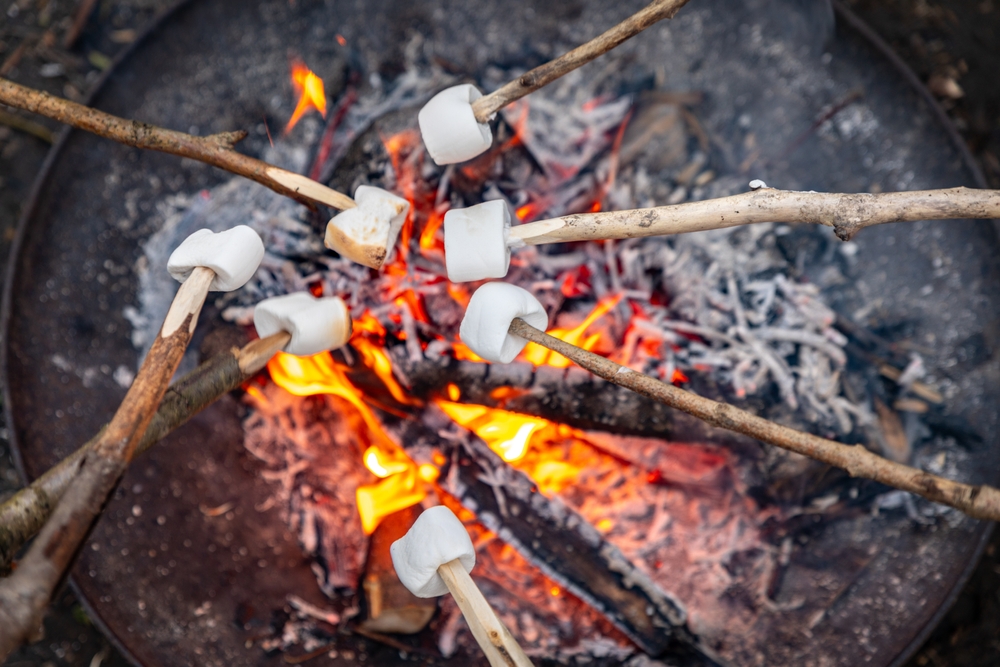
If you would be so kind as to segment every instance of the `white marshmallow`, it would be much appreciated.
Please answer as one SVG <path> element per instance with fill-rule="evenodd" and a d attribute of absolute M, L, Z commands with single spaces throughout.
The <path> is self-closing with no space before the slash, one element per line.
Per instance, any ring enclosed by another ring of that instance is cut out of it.
<path fill-rule="evenodd" d="M 266 299 L 258 303 L 254 310 L 254 326 L 261 339 L 284 330 L 291 334 L 291 339 L 284 349 L 288 353 L 300 356 L 307 356 L 341 347 L 350 339 L 352 331 L 352 321 L 345 303 L 338 297 L 315 298 L 305 291 Z"/>
<path fill-rule="evenodd" d="M 440 165 L 462 162 L 473 158 L 489 149 L 492 143 L 492 134 L 489 124 L 477 122 L 471 105 L 483 95 L 476 87 L 470 84 L 464 84 L 445 89 L 437 94 L 427 102 L 418 114 L 418 122 L 424 143 L 434 162 Z"/>
<path fill-rule="evenodd" d="M 380 268 L 394 245 L 409 210 L 409 203 L 404 199 L 377 187 L 361 185 L 356 189 L 354 197 L 358 207 L 345 210 L 333 217 L 328 224 L 325 237 L 325 246 L 354 261 L 376 269 Z"/>
<path fill-rule="evenodd" d="M 517 286 L 501 282 L 491 282 L 483 285 L 473 294 L 460 327 L 460 336 L 463 342 L 479 356 L 491 362 L 511 363 L 529 341 L 511 334 L 507 330 L 514 318 L 520 318 L 537 329 L 545 330 L 548 324 L 548 318 L 544 307 L 531 293 Z"/>
<path fill-rule="evenodd" d="M 211 291 L 233 291 L 243 286 L 253 276 L 264 256 L 264 245 L 259 235 L 248 226 L 240 225 L 219 233 L 214 233 L 207 229 L 198 230 L 186 238 L 173 252 L 168 259 L 167 268 L 171 276 L 180 282 L 185 282 L 196 266 L 209 268 L 217 274 L 210 286 Z"/>
<path fill-rule="evenodd" d="M 510 216 L 506 203 L 501 200 L 494 200 L 463 209 L 452 209 L 445 213 L 444 223 L 445 239 L 445 257 L 448 276 L 452 282 L 464 282 L 504 277 L 508 271 L 510 259 L 508 240 L 511 224 Z"/>
<path fill-rule="evenodd" d="M 451 510 L 444 506 L 437 506 L 422 512 L 408 532 L 390 546 L 390 554 L 398 577 L 405 587 L 418 597 L 425 598 L 440 596 L 448 592 L 448 588 L 438 573 L 438 567 L 458 558 L 467 573 L 473 569 L 476 559 L 474 546 L 464 526 Z"/>

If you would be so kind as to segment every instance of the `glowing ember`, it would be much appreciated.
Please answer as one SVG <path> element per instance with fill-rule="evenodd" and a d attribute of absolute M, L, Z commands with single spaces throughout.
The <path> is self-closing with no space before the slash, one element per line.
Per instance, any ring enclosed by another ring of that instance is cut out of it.
<path fill-rule="evenodd" d="M 601 300 L 581 324 L 571 329 L 554 328 L 548 331 L 550 335 L 587 350 L 593 350 L 601 339 L 602 334 L 597 333 L 584 337 L 587 330 L 598 320 L 618 304 L 621 299 L 621 295 L 615 295 Z M 536 366 L 546 365 L 558 368 L 565 368 L 571 365 L 570 360 L 562 356 L 534 343 L 528 343 L 520 357 Z"/>
<path fill-rule="evenodd" d="M 310 110 L 317 110 L 325 119 L 327 109 L 324 82 L 302 62 L 296 62 L 292 64 L 291 79 L 294 88 L 299 97 L 297 105 L 284 131 L 286 134 L 291 131 L 303 116 Z"/>

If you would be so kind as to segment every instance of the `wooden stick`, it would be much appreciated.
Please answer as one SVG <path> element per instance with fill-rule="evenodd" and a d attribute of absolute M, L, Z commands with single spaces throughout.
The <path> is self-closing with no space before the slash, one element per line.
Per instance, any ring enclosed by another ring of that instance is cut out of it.
<path fill-rule="evenodd" d="M 838 237 L 847 241 L 863 228 L 890 222 L 949 219 L 1000 218 L 1000 190 L 984 190 L 959 187 L 948 189 L 870 194 L 846 194 L 787 191 L 765 188 L 727 197 L 654 208 L 571 215 L 514 226 L 510 231 L 510 247 L 560 242 L 634 238 L 658 235 L 687 233 L 764 222 L 809 223 L 833 227 Z"/>
<path fill-rule="evenodd" d="M 506 627 L 499 619 L 460 561 L 456 559 L 440 566 L 438 572 L 456 601 L 477 641 L 486 655 L 491 667 L 533 667 L 533 665 Z"/>
<path fill-rule="evenodd" d="M 0 78 L 0 103 L 19 108 L 133 147 L 163 152 L 197 160 L 253 180 L 280 194 L 290 197 L 310 207 L 320 204 L 342 210 L 355 207 L 356 203 L 349 197 L 310 179 L 237 152 L 233 147 L 248 135 L 245 131 L 227 132 L 201 137 L 125 119 Z"/>
<path fill-rule="evenodd" d="M 198 266 L 179 288 L 159 333 L 115 415 L 85 456 L 76 475 L 47 522 L 14 573 L 0 582 L 0 660 L 4 659 L 39 627 L 44 610 L 83 542 L 135 453 L 136 446 L 144 434 L 158 407 L 189 343 L 215 272 Z"/>
<path fill-rule="evenodd" d="M 476 100 L 471 106 L 478 122 L 485 123 L 500 109 L 540 88 L 609 51 L 628 39 L 663 19 L 671 18 L 690 0 L 656 0 L 648 6 L 592 40 L 543 65 L 533 69 L 495 91 Z"/>
<path fill-rule="evenodd" d="M 237 388 L 256 374 L 276 352 L 284 348 L 290 340 L 290 333 L 280 332 L 267 338 L 254 341 L 240 349 L 236 348 L 216 355 L 171 385 L 150 425 L 136 447 L 136 453 L 142 453 L 224 394 Z M 98 434 L 31 483 L 0 504 L 0 571 L 6 569 L 19 549 L 43 527 L 61 497 L 78 472 L 85 455 L 99 438 Z"/>
<path fill-rule="evenodd" d="M 1000 520 L 1000 490 L 986 485 L 971 485 L 957 482 L 888 460 L 871 452 L 861 445 L 850 446 L 780 425 L 724 403 L 714 401 L 644 375 L 546 334 L 518 318 L 510 324 L 509 332 L 543 346 L 566 357 L 585 369 L 614 384 L 622 386 L 694 416 L 714 426 L 727 429 L 846 470 L 851 476 L 870 479 L 955 508 L 974 518 Z"/>

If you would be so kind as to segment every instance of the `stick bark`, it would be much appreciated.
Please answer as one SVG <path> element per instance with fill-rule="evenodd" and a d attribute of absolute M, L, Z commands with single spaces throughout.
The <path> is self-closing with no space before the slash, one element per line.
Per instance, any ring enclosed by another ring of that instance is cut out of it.
<path fill-rule="evenodd" d="M 44 609 L 132 458 L 136 448 L 158 408 L 193 334 L 200 312 L 215 274 L 209 269 L 198 266 L 181 286 L 172 303 L 159 334 L 115 415 L 84 457 L 77 473 L 46 524 L 15 572 L 0 582 L 0 660 L 4 659 L 39 627 Z"/>
<path fill-rule="evenodd" d="M 498 110 L 540 88 L 609 51 L 628 39 L 663 19 L 671 18 L 690 0 L 656 0 L 648 6 L 597 37 L 557 58 L 526 73 L 495 91 L 476 100 L 471 106 L 478 122 L 487 123 Z"/>
<path fill-rule="evenodd" d="M 349 197 L 306 177 L 237 152 L 233 147 L 248 135 L 245 131 L 226 132 L 200 137 L 122 118 L 0 78 L 0 103 L 38 114 L 68 125 L 129 146 L 157 151 L 194 159 L 255 181 L 282 195 L 287 196 L 313 208 L 319 204 L 342 210 L 355 207 L 356 203 Z"/>
<path fill-rule="evenodd" d="M 171 385 L 145 433 L 136 446 L 136 453 L 142 453 L 224 394 L 237 388 L 256 374 L 278 350 L 284 349 L 291 337 L 286 331 L 274 335 L 216 355 Z M 56 505 L 80 469 L 80 465 L 89 450 L 101 437 L 100 433 L 0 505 L 0 571 L 5 570 L 21 547 L 40 530 L 51 515 Z"/>
<path fill-rule="evenodd" d="M 600 356 L 584 350 L 549 335 L 516 318 L 510 326 L 509 332 L 543 346 L 566 357 L 592 373 L 610 382 L 627 388 L 694 416 L 712 425 L 742 434 L 845 470 L 852 476 L 870 479 L 923 497 L 931 501 L 951 506 L 974 518 L 1000 521 L 1000 490 L 986 485 L 972 485 L 957 482 L 888 460 L 871 452 L 861 445 L 850 446 L 780 425 L 729 405 L 708 399 L 636 372 Z"/>
<path fill-rule="evenodd" d="M 948 219 L 981 219 L 1000 218 L 1000 190 L 985 190 L 958 187 L 948 189 L 872 194 L 850 194 L 785 191 L 772 188 L 763 188 L 733 196 L 668 206 L 610 212 L 578 214 L 514 226 L 510 231 L 510 247 L 548 243 L 632 238 L 703 231 L 763 222 L 810 223 L 832 227 L 839 238 L 849 240 L 862 229 L 882 223 Z"/>

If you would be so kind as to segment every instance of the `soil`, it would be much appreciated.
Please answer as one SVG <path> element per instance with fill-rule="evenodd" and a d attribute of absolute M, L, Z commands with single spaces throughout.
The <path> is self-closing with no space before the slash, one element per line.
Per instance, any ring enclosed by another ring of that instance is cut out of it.
<path fill-rule="evenodd" d="M 1000 86 L 995 85 L 1000 67 L 1000 0 L 956 0 L 934 3 L 924 0 L 848 0 L 847 5 L 878 32 L 930 88 L 941 101 L 979 163 L 990 187 L 1000 188 Z M 100 81 L 101 72 L 174 0 L 105 0 L 101 2 L 57 0 L 9 0 L 0 9 L 0 76 L 79 101 Z M 1000 536 L 998 530 L 957 601 L 906 667 L 986 667 L 1000 664 Z M 17 119 L 34 121 L 39 127 L 24 127 L 22 122 L 6 119 L 0 106 L 0 276 L 5 274 L 15 226 L 58 127 L 50 122 L 15 113 Z M 61 591 L 46 620 L 44 639 L 11 655 L 5 666 L 127 665 L 128 661 L 110 646 L 68 590 Z M 20 485 L 6 440 L 7 432 L 0 416 L 0 497 Z M 77 5 L 91 8 L 83 15 L 82 30 L 72 44 L 64 44 L 78 12 Z"/>

